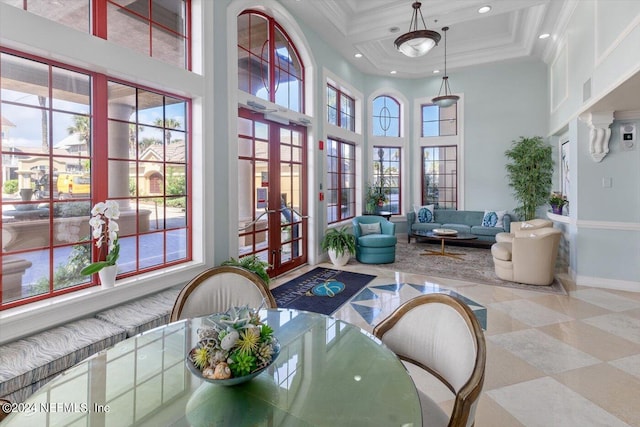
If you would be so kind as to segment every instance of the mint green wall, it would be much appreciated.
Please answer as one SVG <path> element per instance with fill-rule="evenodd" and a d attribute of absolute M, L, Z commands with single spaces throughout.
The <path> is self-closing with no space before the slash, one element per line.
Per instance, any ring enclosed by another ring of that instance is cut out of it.
<path fill-rule="evenodd" d="M 546 136 L 548 127 L 546 65 L 540 61 L 524 61 L 489 64 L 448 74 L 452 92 L 464 95 L 464 110 L 465 208 L 470 210 L 501 209 L 513 210 L 517 205 L 511 193 L 506 177 L 504 153 L 519 136 Z M 419 79 L 393 79 L 366 75 L 365 96 L 381 87 L 389 87 L 402 92 L 409 101 L 408 117 L 414 118 L 413 101 L 417 98 L 437 96 L 442 77 Z M 419 171 L 411 170 L 412 186 L 419 186 Z M 414 127 L 410 126 L 410 144 L 417 144 L 417 135 L 413 135 Z M 415 200 L 404 204 L 410 206 Z"/>

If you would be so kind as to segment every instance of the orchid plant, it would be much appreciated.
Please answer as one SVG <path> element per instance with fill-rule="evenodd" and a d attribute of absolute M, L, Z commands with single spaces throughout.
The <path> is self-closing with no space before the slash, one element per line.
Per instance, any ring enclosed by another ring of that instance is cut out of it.
<path fill-rule="evenodd" d="M 96 245 L 100 250 L 99 261 L 93 263 L 81 270 L 81 274 L 86 275 L 90 275 L 96 273 L 106 267 L 115 265 L 119 257 L 120 246 L 118 242 L 118 234 L 119 228 L 118 224 L 115 220 L 119 219 L 120 213 L 118 203 L 112 200 L 108 200 L 105 202 L 99 202 L 92 208 L 91 213 L 92 217 L 89 222 L 93 231 L 92 236 L 96 241 Z"/>

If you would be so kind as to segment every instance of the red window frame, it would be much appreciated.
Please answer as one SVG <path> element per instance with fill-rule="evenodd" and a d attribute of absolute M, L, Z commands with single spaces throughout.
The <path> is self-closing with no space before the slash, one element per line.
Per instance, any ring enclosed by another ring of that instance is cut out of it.
<path fill-rule="evenodd" d="M 107 184 L 109 175 L 108 140 L 108 96 L 107 85 L 109 81 L 115 82 L 176 99 L 181 99 L 186 103 L 185 143 L 186 200 L 187 210 L 185 226 L 177 229 L 184 228 L 186 235 L 186 250 L 185 257 L 174 261 L 166 261 L 166 236 L 165 241 L 163 262 L 147 268 L 140 268 L 140 249 L 137 242 L 136 251 L 136 269 L 118 276 L 120 278 L 131 276 L 187 262 L 192 259 L 191 176 L 191 100 L 177 95 L 111 78 L 105 75 L 14 50 L 0 47 L 0 52 L 47 65 L 50 69 L 54 67 L 88 75 L 91 80 L 91 122 L 91 149 L 88 158 L 91 162 L 91 195 L 90 202 L 92 206 L 97 202 L 109 199 Z M 87 288 L 98 284 L 96 275 L 87 278 L 86 282 L 54 290 L 54 248 L 77 245 L 82 242 L 55 244 L 51 236 L 53 232 L 53 216 L 49 216 L 49 230 L 50 236 L 48 246 L 38 247 L 14 251 L 0 251 L 0 277 L 2 272 L 4 257 L 45 250 L 49 250 L 49 288 L 47 292 L 6 302 L 3 302 L 2 287 L 0 287 L 0 311 Z M 48 154 L 50 165 L 54 157 L 61 157 L 51 150 Z M 148 233 L 138 233 L 133 234 L 138 242 L 141 236 Z M 174 229 L 164 228 L 153 232 L 166 232 Z M 96 245 L 91 245 L 94 249 L 93 260 L 97 257 Z M 49 96 L 53 99 L 51 92 L 51 81 L 49 81 Z M 6 200 L 2 200 L 2 205 L 9 204 Z M 55 203 L 52 196 L 48 203 Z M 137 158 L 130 162 L 140 163 Z M 2 103 L 0 103 L 0 114 L 2 111 Z M 0 229 L 3 222 L 0 218 Z M 52 131 L 49 127 L 49 137 Z M 50 105 L 49 110 L 53 110 Z"/>
<path fill-rule="evenodd" d="M 335 221 L 327 220 L 328 224 L 337 223 L 355 217 L 356 188 L 355 183 L 355 173 L 356 155 L 355 144 L 344 141 L 334 138 L 328 138 L 327 143 L 327 185 L 326 189 L 327 193 L 327 213 L 329 216 L 329 209 L 334 210 Z M 341 195 L 345 192 L 349 192 L 350 196 L 347 201 L 346 210 L 346 215 L 342 212 L 344 207 Z M 343 169 L 344 159 L 351 162 L 352 166 L 350 172 Z M 349 146 L 352 156 L 347 158 L 343 155 L 346 146 Z M 353 183 L 348 186 L 343 183 L 350 182 Z M 332 148 L 335 143 L 335 150 Z"/>
<path fill-rule="evenodd" d="M 392 181 L 386 180 L 387 174 L 382 174 L 385 178 L 384 188 L 384 192 L 387 198 L 387 202 L 379 209 L 389 211 L 394 215 L 401 214 L 402 199 L 401 194 L 402 192 L 401 171 L 402 148 L 393 146 L 373 146 L 373 176 L 375 185 L 379 185 L 381 180 L 380 167 L 380 161 L 379 151 L 383 149 L 382 164 L 382 170 L 394 170 L 391 175 Z M 397 159 L 391 157 L 391 153 L 395 151 L 398 153 Z M 397 194 L 397 201 L 392 200 L 392 193 Z M 391 186 L 390 183 L 396 183 L 397 185 Z"/>
<path fill-rule="evenodd" d="M 445 209 L 457 209 L 458 179 L 457 181 L 458 159 L 458 149 L 457 145 L 439 145 L 435 146 L 423 146 L 421 149 L 421 199 L 423 205 L 434 204 L 436 208 Z M 432 168 L 426 168 L 429 163 Z"/>
<path fill-rule="evenodd" d="M 327 97 L 328 101 L 327 104 L 328 114 L 327 119 L 329 123 L 348 130 L 355 132 L 355 99 L 351 97 L 333 85 L 331 84 L 327 84 Z M 329 100 L 330 99 L 329 92 L 335 92 L 335 105 L 332 105 Z M 331 111 L 335 111 L 335 120 L 332 120 Z"/>

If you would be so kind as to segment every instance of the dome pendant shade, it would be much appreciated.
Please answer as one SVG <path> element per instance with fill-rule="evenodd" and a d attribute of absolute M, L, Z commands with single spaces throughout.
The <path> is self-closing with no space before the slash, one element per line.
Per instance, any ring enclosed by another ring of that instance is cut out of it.
<path fill-rule="evenodd" d="M 420 10 L 421 2 L 415 2 L 412 4 L 413 12 L 410 24 L 409 32 L 403 34 L 394 41 L 395 48 L 408 57 L 418 57 L 424 55 L 437 45 L 441 38 L 440 34 L 435 31 L 427 30 L 424 19 Z M 418 31 L 418 12 L 423 23 L 424 29 Z"/>
<path fill-rule="evenodd" d="M 442 29 L 445 35 L 444 63 L 444 74 L 438 96 L 432 99 L 432 103 L 440 107 L 441 108 L 445 108 L 456 104 L 460 97 L 452 94 L 449 85 L 447 73 L 446 58 L 446 33 L 450 27 L 443 27 Z M 442 93 L 444 88 L 444 94 Z"/>

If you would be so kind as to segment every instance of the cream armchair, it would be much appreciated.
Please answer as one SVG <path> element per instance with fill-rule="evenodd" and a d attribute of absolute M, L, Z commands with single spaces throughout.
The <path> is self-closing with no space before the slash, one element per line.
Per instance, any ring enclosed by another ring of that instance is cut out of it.
<path fill-rule="evenodd" d="M 528 231 L 543 228 L 549 227 L 553 227 L 553 223 L 552 220 L 535 218 L 527 221 L 517 222 L 511 222 L 510 232 L 501 232 L 496 235 L 496 242 L 506 242 L 511 243 L 516 231 Z"/>
<path fill-rule="evenodd" d="M 559 229 L 547 227 L 539 229 L 515 231 L 512 243 L 504 242 L 498 242 L 492 245 L 491 251 L 493 257 L 495 272 L 500 279 L 534 285 L 548 285 L 553 284 L 556 261 L 561 234 Z"/>

